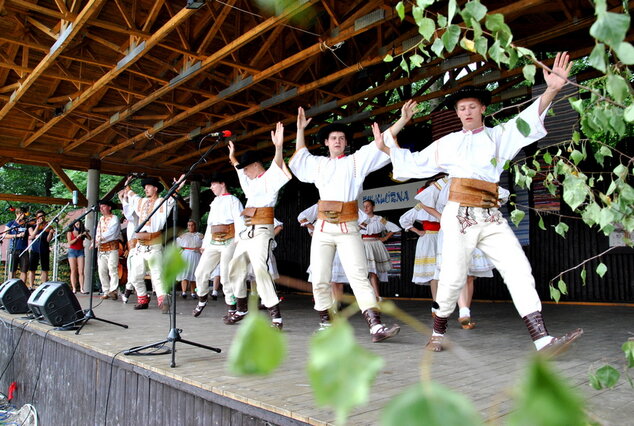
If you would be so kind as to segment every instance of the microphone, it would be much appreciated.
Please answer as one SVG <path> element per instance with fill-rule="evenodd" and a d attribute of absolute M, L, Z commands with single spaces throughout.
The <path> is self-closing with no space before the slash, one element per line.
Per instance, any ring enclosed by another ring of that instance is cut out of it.
<path fill-rule="evenodd" d="M 148 175 L 144 172 L 133 172 L 129 173 L 129 176 L 137 178 L 143 178 L 147 176 Z"/>
<path fill-rule="evenodd" d="M 15 212 L 16 208 L 9 204 L 8 210 L 11 212 Z"/>
<path fill-rule="evenodd" d="M 217 132 L 213 132 L 206 135 L 206 136 L 216 138 L 227 138 L 232 136 L 232 132 L 229 130 L 224 130 Z"/>
<path fill-rule="evenodd" d="M 78 190 L 73 190 L 72 193 L 72 202 L 73 206 L 77 206 L 79 199 L 79 194 Z"/>

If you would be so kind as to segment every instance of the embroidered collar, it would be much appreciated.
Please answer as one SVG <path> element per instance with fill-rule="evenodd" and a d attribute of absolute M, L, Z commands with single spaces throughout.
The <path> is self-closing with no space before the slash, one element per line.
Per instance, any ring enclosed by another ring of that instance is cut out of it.
<path fill-rule="evenodd" d="M 255 178 L 257 179 L 260 178 L 267 172 L 265 171 L 263 172 L 259 175 Z"/>
<path fill-rule="evenodd" d="M 477 134 L 481 132 L 485 129 L 485 127 L 484 125 L 480 127 L 473 130 L 470 130 L 462 129 L 462 133 L 465 134 Z"/>

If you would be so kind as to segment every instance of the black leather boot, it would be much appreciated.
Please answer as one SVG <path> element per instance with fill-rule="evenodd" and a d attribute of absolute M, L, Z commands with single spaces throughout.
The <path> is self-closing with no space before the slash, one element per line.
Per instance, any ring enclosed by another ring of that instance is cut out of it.
<path fill-rule="evenodd" d="M 388 339 L 397 335 L 400 330 L 400 326 L 396 324 L 389 328 L 381 322 L 380 314 L 377 310 L 373 309 L 369 309 L 365 311 L 364 310 L 363 314 L 367 322 L 370 329 L 373 343 L 379 342 Z M 381 326 L 373 334 L 372 332 L 373 326 Z"/>
<path fill-rule="evenodd" d="M 206 306 L 207 301 L 208 299 L 208 295 L 204 295 L 206 296 L 200 296 L 196 308 L 192 311 L 192 315 L 197 318 L 202 312 Z"/>
<path fill-rule="evenodd" d="M 583 334 L 583 330 L 579 328 L 559 337 L 555 337 L 545 346 L 539 350 L 539 352 L 549 357 L 554 357 L 568 350 L 571 344 Z M 532 339 L 534 341 L 544 337 L 549 336 L 548 332 L 545 326 L 541 312 L 537 311 L 522 317 L 528 329 Z"/>
<path fill-rule="evenodd" d="M 280 320 L 282 319 L 280 310 L 279 306 L 279 302 L 278 304 L 268 308 L 269 313 L 272 320 L 272 326 L 277 328 L 281 330 L 283 327 L 283 322 Z M 275 319 L 279 319 L 279 321 L 274 321 Z"/>

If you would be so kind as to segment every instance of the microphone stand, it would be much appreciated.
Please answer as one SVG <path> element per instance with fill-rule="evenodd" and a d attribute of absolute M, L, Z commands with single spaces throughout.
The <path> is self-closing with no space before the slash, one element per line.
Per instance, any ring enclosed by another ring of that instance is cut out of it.
<path fill-rule="evenodd" d="M 150 348 L 158 348 L 163 346 L 168 343 L 171 343 L 171 349 L 164 353 L 171 352 L 172 356 L 170 365 L 171 369 L 176 367 L 175 352 L 176 354 L 176 343 L 178 342 L 220 353 L 222 349 L 205 345 L 195 342 L 183 339 L 180 333 L 184 330 L 176 328 L 176 299 L 176 285 L 172 283 L 172 293 L 171 291 L 172 303 L 170 317 L 170 328 L 167 338 L 157 342 L 134 348 L 124 351 L 124 355 L 134 354 Z M 224 137 L 219 137 L 215 144 L 211 145 L 209 149 L 203 154 L 199 160 L 190 167 L 181 180 L 175 182 L 161 202 L 142 223 L 141 222 L 134 231 L 139 232 L 147 222 L 171 196 L 173 196 L 180 183 L 185 181 L 199 164 L 203 162 L 210 153 L 220 142 L 224 140 Z M 178 206 L 175 205 L 172 213 L 173 225 L 173 238 L 176 242 L 176 231 L 178 210 Z M 207 135 L 200 140 L 201 142 L 210 135 Z"/>
<path fill-rule="evenodd" d="M 91 284 L 89 294 L 89 308 L 83 311 L 83 317 L 63 325 L 58 329 L 63 330 L 74 330 L 78 324 L 80 324 L 75 333 L 77 335 L 79 334 L 88 321 L 92 319 L 114 325 L 127 329 L 128 325 L 123 324 L 97 317 L 93 310 L 93 291 L 94 285 Z M 97 234 L 98 219 L 98 204 L 94 204 L 87 209 L 80 217 L 71 222 L 71 223 L 67 229 L 71 229 L 74 223 L 81 220 L 93 211 L 95 215 L 95 219 L 93 227 L 92 254 L 92 258 L 90 271 L 90 275 L 93 276 L 97 260 L 98 251 L 95 239 Z"/>

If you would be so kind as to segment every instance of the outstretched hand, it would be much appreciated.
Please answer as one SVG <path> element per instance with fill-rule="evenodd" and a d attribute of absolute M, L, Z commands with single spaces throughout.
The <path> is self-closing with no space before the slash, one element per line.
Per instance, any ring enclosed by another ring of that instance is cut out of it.
<path fill-rule="evenodd" d="M 297 129 L 300 130 L 304 130 L 308 125 L 311 122 L 312 118 L 306 118 L 304 109 L 301 107 L 298 108 L 297 123 Z"/>
<path fill-rule="evenodd" d="M 401 111 L 401 117 L 407 122 L 412 119 L 413 115 L 416 113 L 416 109 L 418 105 L 419 104 L 415 101 L 410 99 L 402 106 Z"/>
<path fill-rule="evenodd" d="M 385 144 L 383 139 L 383 135 L 378 124 L 374 122 L 371 127 L 377 148 L 382 151 L 389 155 L 390 154 L 390 150 Z"/>
<path fill-rule="evenodd" d="M 547 83 L 548 89 L 559 91 L 567 82 L 568 77 L 572 67 L 572 63 L 567 52 L 558 52 L 553 63 L 552 68 L 550 72 L 543 68 L 543 74 L 545 82 Z"/>
<path fill-rule="evenodd" d="M 186 183 L 185 174 L 181 174 L 181 175 L 178 179 L 174 179 L 173 184 L 174 182 L 174 184 L 178 182 L 179 184 L 176 190 L 177 191 L 179 191 L 184 185 Z"/>
<path fill-rule="evenodd" d="M 276 123 L 276 127 L 275 131 L 271 131 L 271 138 L 273 143 L 276 148 L 278 147 L 282 147 L 283 146 L 284 134 L 283 136 L 284 130 L 284 125 L 280 122 Z"/>

